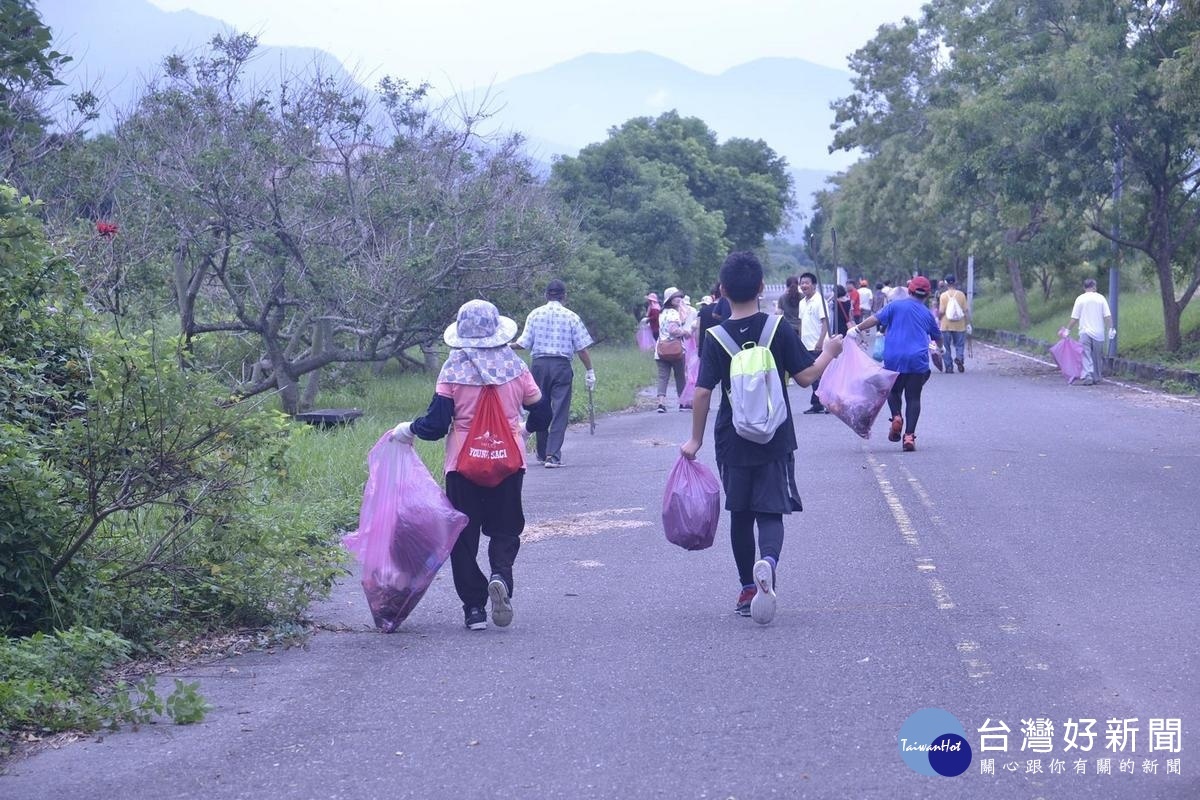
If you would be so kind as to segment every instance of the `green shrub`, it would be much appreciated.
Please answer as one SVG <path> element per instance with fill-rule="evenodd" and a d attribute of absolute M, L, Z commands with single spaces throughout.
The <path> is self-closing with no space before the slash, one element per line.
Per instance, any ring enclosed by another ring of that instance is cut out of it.
<path fill-rule="evenodd" d="M 125 333 L 88 313 L 79 302 L 78 278 L 51 251 L 28 202 L 16 200 L 12 189 L 0 189 L 0 421 L 0 634 L 17 635 L 81 625 L 110 629 L 141 643 L 174 633 L 230 625 L 257 625 L 299 618 L 311 599 L 326 592 L 341 563 L 330 517 L 296 507 L 287 479 L 285 454 L 294 425 L 264 402 L 231 402 L 215 377 L 187 367 L 179 340 L 150 333 Z"/>
<path fill-rule="evenodd" d="M 134 645 L 111 632 L 80 627 L 47 635 L 40 633 L 20 639 L 0 639 L 0 734 L 26 728 L 53 731 L 79 727 L 94 727 L 101 720 L 103 703 L 94 692 L 97 682 L 107 670 L 127 660 Z"/>
<path fill-rule="evenodd" d="M 67 730 L 93 730 L 103 726 L 114 728 L 123 724 L 146 724 L 164 716 L 181 725 L 201 721 L 210 708 L 198 691 L 198 684 L 175 679 L 173 692 L 164 698 L 156 689 L 156 678 L 151 674 L 131 686 L 122 681 L 110 687 L 104 684 L 111 669 L 128 661 L 135 645 L 112 632 L 80 627 L 47 635 L 40 633 L 17 639 L 0 639 L 0 753 L 7 752 L 19 732 L 39 734 Z"/>

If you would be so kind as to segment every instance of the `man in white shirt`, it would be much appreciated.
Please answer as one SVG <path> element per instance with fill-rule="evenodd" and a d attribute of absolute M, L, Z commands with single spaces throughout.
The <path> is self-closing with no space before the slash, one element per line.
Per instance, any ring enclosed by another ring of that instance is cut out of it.
<path fill-rule="evenodd" d="M 1079 329 L 1079 340 L 1083 348 L 1083 372 L 1081 383 L 1088 385 L 1093 385 L 1102 378 L 1101 370 L 1104 356 L 1104 345 L 1107 340 L 1115 338 L 1116 330 L 1112 323 L 1111 314 L 1106 298 L 1097 291 L 1096 280 L 1088 278 L 1083 282 L 1084 291 L 1075 301 L 1069 323 L 1060 331 L 1060 335 L 1067 336 L 1072 328 L 1077 325 Z"/>
<path fill-rule="evenodd" d="M 817 290 L 817 277 L 812 273 L 807 272 L 800 275 L 799 286 L 801 297 L 799 303 L 800 337 L 803 346 L 812 353 L 814 359 L 820 354 L 828 331 L 824 299 Z M 829 413 L 816 395 L 816 391 L 819 386 L 819 380 L 813 381 L 810 408 L 801 413 L 808 414 L 820 414 Z"/>
<path fill-rule="evenodd" d="M 859 282 L 858 290 L 860 304 L 861 314 L 863 318 L 869 316 L 873 309 L 872 300 L 872 291 L 866 278 L 862 278 Z M 857 322 L 862 320 L 855 320 Z"/>

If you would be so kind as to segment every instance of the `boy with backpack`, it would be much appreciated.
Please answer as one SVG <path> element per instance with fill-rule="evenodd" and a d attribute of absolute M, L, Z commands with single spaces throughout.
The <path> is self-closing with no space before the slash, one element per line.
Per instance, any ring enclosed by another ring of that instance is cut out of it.
<path fill-rule="evenodd" d="M 732 307 L 729 319 L 709 329 L 696 384 L 691 438 L 679 448 L 684 457 L 694 460 L 703 442 L 713 389 L 720 383 L 723 395 L 714 426 L 716 459 L 726 497 L 725 507 L 731 514 L 731 543 L 741 586 L 735 611 L 765 625 L 773 619 L 776 605 L 775 574 L 784 537 L 783 515 L 802 510 L 794 472 L 795 437 L 790 402 L 784 388 L 784 376 L 791 375 L 799 386 L 806 387 L 816 381 L 842 348 L 842 336 L 827 337 L 815 362 L 790 325 L 780 324 L 781 317 L 759 313 L 757 299 L 763 288 L 763 268 L 752 252 L 731 252 L 720 269 L 720 284 Z M 758 526 L 757 561 L 754 528 Z"/>
<path fill-rule="evenodd" d="M 444 467 L 446 495 L 454 507 L 468 516 L 468 522 L 449 554 L 455 588 L 463 604 L 465 624 L 469 630 L 484 630 L 487 626 L 486 604 L 490 598 L 493 624 L 503 628 L 512 622 L 513 567 L 525 522 L 522 504 L 522 488 L 525 471 L 524 432 L 546 431 L 551 421 L 551 409 L 526 364 L 507 345 L 518 331 L 514 320 L 500 315 L 493 303 L 475 299 L 460 306 L 456 321 L 445 330 L 443 339 L 452 349 L 437 378 L 434 395 L 426 413 L 411 422 L 402 422 L 392 430 L 392 439 L 410 445 L 416 436 L 429 441 L 447 438 Z M 490 578 L 484 576 L 477 563 L 480 533 L 489 537 Z M 521 407 L 530 411 L 523 431 L 520 416 Z"/>

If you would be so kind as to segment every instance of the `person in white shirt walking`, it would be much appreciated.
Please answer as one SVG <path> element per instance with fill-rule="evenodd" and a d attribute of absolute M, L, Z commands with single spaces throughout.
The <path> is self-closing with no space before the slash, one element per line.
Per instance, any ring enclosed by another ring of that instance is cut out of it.
<path fill-rule="evenodd" d="M 1076 298 L 1068 325 L 1060 330 L 1060 336 L 1065 337 L 1069 335 L 1071 329 L 1078 325 L 1080 343 L 1083 347 L 1083 373 L 1080 383 L 1092 385 L 1101 380 L 1105 341 L 1116 338 L 1116 330 L 1113 325 L 1109 306 L 1105 297 L 1097 291 L 1097 282 L 1089 278 L 1083 282 L 1084 292 Z"/>
<path fill-rule="evenodd" d="M 825 306 L 825 301 L 818 289 L 817 277 L 812 273 L 807 272 L 800 275 L 799 286 L 801 297 L 799 304 L 800 336 L 802 344 L 810 353 L 814 360 L 821 354 L 826 337 L 829 335 L 828 318 Z M 801 413 L 805 414 L 829 414 L 815 393 L 819 386 L 819 379 L 812 382 L 812 394 L 810 400 L 810 408 Z"/>

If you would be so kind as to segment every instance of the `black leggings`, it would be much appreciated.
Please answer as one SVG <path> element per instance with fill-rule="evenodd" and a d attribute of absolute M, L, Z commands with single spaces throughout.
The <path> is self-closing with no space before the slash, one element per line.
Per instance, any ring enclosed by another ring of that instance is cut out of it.
<path fill-rule="evenodd" d="M 753 525 L 758 524 L 758 550 L 763 558 L 770 556 L 778 563 L 784 536 L 783 515 L 750 511 L 732 511 L 731 516 L 731 540 L 734 557 L 742 586 L 748 586 L 754 583 L 752 571 L 756 558 L 756 550 Z"/>
<path fill-rule="evenodd" d="M 901 398 L 903 394 L 905 423 L 904 434 L 915 434 L 915 430 L 921 411 L 921 395 L 923 387 L 930 377 L 930 371 L 922 373 L 900 373 L 888 397 L 888 404 L 892 417 L 896 416 L 901 414 Z"/>

